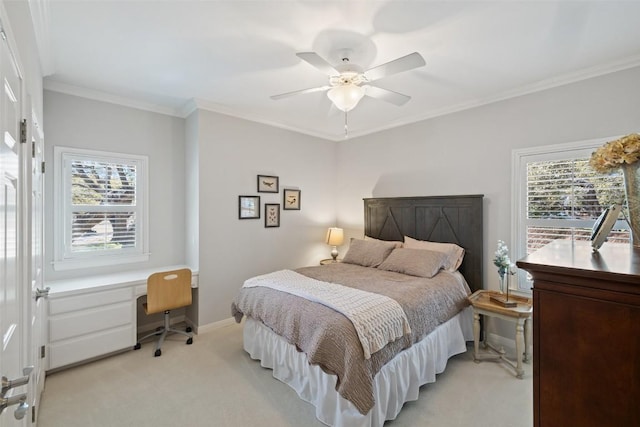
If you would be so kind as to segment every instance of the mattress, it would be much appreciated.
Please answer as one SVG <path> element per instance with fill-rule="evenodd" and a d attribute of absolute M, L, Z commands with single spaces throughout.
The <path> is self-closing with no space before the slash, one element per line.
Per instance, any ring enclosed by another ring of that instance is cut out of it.
<path fill-rule="evenodd" d="M 316 417 L 326 425 L 338 427 L 365 427 L 382 426 L 386 420 L 395 419 L 406 402 L 418 399 L 419 387 L 425 384 L 435 382 L 436 375 L 444 371 L 449 358 L 466 351 L 466 341 L 473 340 L 472 309 L 468 307 L 438 327 L 421 340 L 398 354 L 381 368 L 373 379 L 373 391 L 375 403 L 372 409 L 365 414 L 361 413 L 354 404 L 341 396 L 336 390 L 337 376 L 325 373 L 318 365 L 310 364 L 306 355 L 262 323 L 247 316 L 244 325 L 244 348 L 251 358 L 259 360 L 262 366 L 273 370 L 273 376 L 293 388 L 301 399 L 314 405 L 316 409 Z"/>
<path fill-rule="evenodd" d="M 367 359 L 353 324 L 343 315 L 328 307 L 298 296 L 265 287 L 242 288 L 232 304 L 232 312 L 238 322 L 245 315 L 261 322 L 296 348 L 305 353 L 310 364 L 319 365 L 324 372 L 337 375 L 337 390 L 341 396 L 350 401 L 365 415 L 374 405 L 373 379 L 380 369 L 399 353 L 416 343 L 469 305 L 467 298 L 470 290 L 460 273 L 442 272 L 431 278 L 425 278 L 343 263 L 327 266 L 305 267 L 295 271 L 324 282 L 342 284 L 346 286 L 377 293 L 393 299 L 400 304 L 409 322 L 411 332 L 391 342 Z"/>

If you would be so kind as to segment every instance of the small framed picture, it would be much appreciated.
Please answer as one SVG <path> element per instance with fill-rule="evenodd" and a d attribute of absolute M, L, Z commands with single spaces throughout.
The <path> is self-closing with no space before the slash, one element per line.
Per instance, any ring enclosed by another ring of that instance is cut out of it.
<path fill-rule="evenodd" d="M 257 191 L 264 193 L 279 193 L 279 177 L 274 176 L 257 175 Z"/>
<path fill-rule="evenodd" d="M 239 219 L 260 219 L 260 196 L 244 196 L 240 195 L 239 198 Z"/>
<path fill-rule="evenodd" d="M 280 204 L 265 204 L 265 227 L 280 227 Z"/>
<path fill-rule="evenodd" d="M 300 204 L 301 190 L 293 189 L 284 189 L 283 194 L 283 210 L 300 210 Z"/>

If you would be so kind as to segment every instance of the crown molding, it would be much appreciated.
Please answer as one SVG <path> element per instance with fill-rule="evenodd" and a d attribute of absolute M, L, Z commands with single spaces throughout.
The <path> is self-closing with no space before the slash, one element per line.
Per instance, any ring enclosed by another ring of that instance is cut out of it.
<path fill-rule="evenodd" d="M 253 115 L 238 111 L 225 106 L 201 99 L 195 98 L 186 103 L 182 111 L 184 117 L 196 110 L 203 110 L 233 117 L 258 123 L 314 137 L 326 140 L 334 141 L 338 141 L 334 135 L 328 133 L 316 132 L 265 119 L 256 115 Z"/>
<path fill-rule="evenodd" d="M 542 80 L 491 96 L 470 102 L 459 104 L 436 110 L 427 111 L 423 114 L 399 119 L 385 125 L 357 131 L 350 131 L 347 138 L 342 135 L 313 131 L 265 119 L 259 116 L 201 99 L 193 98 L 184 103 L 181 107 L 177 108 L 145 102 L 63 83 L 48 79 L 44 79 L 44 88 L 48 90 L 149 111 L 184 118 L 198 110 L 204 110 L 254 122 L 326 140 L 337 142 L 353 139 L 438 117 L 538 92 L 608 74 L 640 66 L 640 55 L 635 56 Z"/>
<path fill-rule="evenodd" d="M 374 128 L 358 133 L 357 136 L 363 136 L 391 129 L 450 114 L 530 94 L 574 83 L 640 66 L 640 55 L 637 55 L 608 63 L 553 77 L 522 86 L 512 90 L 503 92 L 494 96 L 483 98 L 472 102 L 462 103 L 441 109 L 429 111 L 421 115 L 408 117 L 403 119 L 397 120 L 384 126 Z M 355 133 L 351 138 L 356 137 Z"/>
<path fill-rule="evenodd" d="M 183 118 L 180 110 L 169 106 L 156 104 L 119 96 L 96 90 L 68 84 L 45 78 L 43 85 L 44 89 L 47 90 L 105 102 L 142 110 Z"/>

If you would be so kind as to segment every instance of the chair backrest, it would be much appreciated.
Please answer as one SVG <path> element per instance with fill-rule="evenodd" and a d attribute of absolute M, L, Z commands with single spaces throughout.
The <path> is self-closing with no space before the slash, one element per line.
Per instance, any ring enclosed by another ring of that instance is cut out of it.
<path fill-rule="evenodd" d="M 192 303 L 192 294 L 191 283 L 192 273 L 189 268 L 155 273 L 149 276 L 147 280 L 147 314 L 156 313 L 187 306 Z"/>

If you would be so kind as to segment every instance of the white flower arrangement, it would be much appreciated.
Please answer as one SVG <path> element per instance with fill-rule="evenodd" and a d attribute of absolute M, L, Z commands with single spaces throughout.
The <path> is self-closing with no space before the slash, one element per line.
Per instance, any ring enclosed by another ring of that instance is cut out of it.
<path fill-rule="evenodd" d="M 504 279 L 505 275 L 508 273 L 512 275 L 515 274 L 515 265 L 511 261 L 509 257 L 509 251 L 504 241 L 498 239 L 498 244 L 497 249 L 495 252 L 494 265 L 498 267 L 498 273 L 501 279 Z"/>

